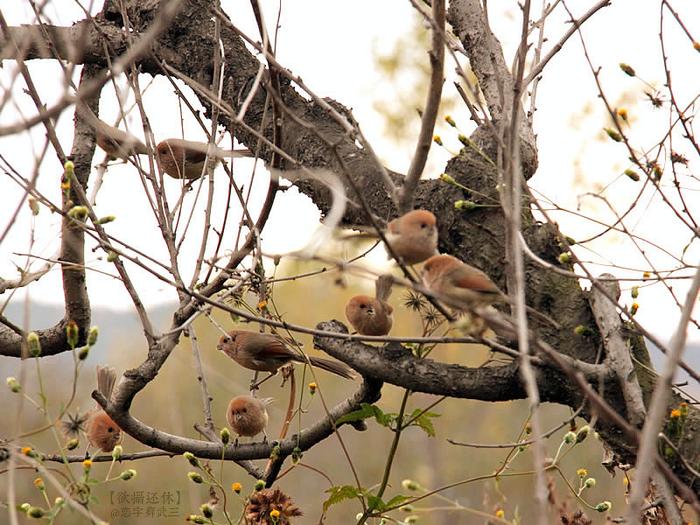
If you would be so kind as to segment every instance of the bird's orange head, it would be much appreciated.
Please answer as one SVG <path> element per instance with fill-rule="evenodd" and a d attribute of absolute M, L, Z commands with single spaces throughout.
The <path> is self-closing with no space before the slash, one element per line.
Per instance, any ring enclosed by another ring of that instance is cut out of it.
<path fill-rule="evenodd" d="M 394 232 L 399 229 L 403 229 L 416 231 L 423 230 L 433 230 L 436 226 L 437 223 L 435 215 L 429 211 L 422 209 L 417 209 L 409 212 L 394 220 L 389 223 L 389 230 Z"/>
<path fill-rule="evenodd" d="M 164 156 L 171 153 L 172 149 L 170 145 L 168 144 L 167 140 L 163 140 L 157 145 L 156 150 L 158 154 L 159 155 Z"/>
<path fill-rule="evenodd" d="M 374 299 L 368 296 L 364 295 L 358 295 L 351 298 L 348 302 L 346 306 L 346 311 L 353 311 L 361 314 L 374 315 Z"/>
<path fill-rule="evenodd" d="M 251 398 L 248 396 L 239 396 L 232 399 L 229 405 L 229 410 L 232 415 L 245 414 L 248 410 L 251 403 Z"/>
<path fill-rule="evenodd" d="M 238 335 L 238 331 L 233 330 L 221 336 L 217 345 L 217 350 L 223 351 L 225 347 L 233 348 L 235 345 L 236 339 Z"/>
<path fill-rule="evenodd" d="M 87 431 L 88 439 L 93 445 L 98 447 L 105 452 L 111 452 L 119 441 L 121 437 L 121 429 L 106 412 L 101 410 L 93 414 L 93 415 L 88 423 L 88 427 Z"/>
<path fill-rule="evenodd" d="M 431 257 L 424 263 L 423 270 L 423 275 L 429 274 L 436 275 L 445 271 L 459 266 L 463 263 L 453 256 L 445 254 L 435 255 Z"/>

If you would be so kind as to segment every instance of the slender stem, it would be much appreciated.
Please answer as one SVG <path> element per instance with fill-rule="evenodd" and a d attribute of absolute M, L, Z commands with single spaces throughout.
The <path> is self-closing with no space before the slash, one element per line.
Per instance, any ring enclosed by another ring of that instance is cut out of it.
<path fill-rule="evenodd" d="M 411 209 L 414 201 L 414 194 L 426 163 L 429 151 L 432 144 L 432 138 L 442 93 L 444 61 L 444 46 L 445 4 L 444 0 L 434 0 L 432 4 L 432 17 L 434 26 L 432 30 L 432 48 L 429 54 L 431 67 L 430 81 L 426 103 L 421 122 L 421 127 L 414 154 L 402 187 L 400 194 L 399 204 L 400 212 L 405 213 Z"/>
<path fill-rule="evenodd" d="M 212 398 L 208 390 L 207 382 L 205 377 L 199 350 L 198 339 L 194 329 L 191 325 L 188 330 L 190 337 L 193 358 L 196 374 L 196 376 L 201 388 L 201 394 L 205 419 L 205 427 L 214 431 L 214 426 L 211 407 Z"/>
<path fill-rule="evenodd" d="M 388 481 L 402 431 L 407 427 L 403 422 L 407 402 L 411 392 L 410 390 L 405 390 L 397 420 L 397 425 L 394 431 L 394 438 L 391 445 L 387 459 L 386 465 L 384 471 L 383 478 L 376 494 L 378 498 L 382 497 L 388 485 Z M 373 510 L 374 509 L 367 508 L 358 521 L 356 525 L 362 525 L 366 522 Z"/>

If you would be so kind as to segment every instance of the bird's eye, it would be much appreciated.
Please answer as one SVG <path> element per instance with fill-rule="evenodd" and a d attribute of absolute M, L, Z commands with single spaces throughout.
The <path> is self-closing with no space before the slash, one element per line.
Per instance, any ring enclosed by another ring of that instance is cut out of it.
<path fill-rule="evenodd" d="M 108 427 L 107 430 L 107 432 L 112 433 L 113 431 L 113 427 Z"/>
<path fill-rule="evenodd" d="M 420 227 L 423 229 L 424 229 L 428 226 L 427 223 L 421 223 Z"/>
<path fill-rule="evenodd" d="M 365 309 L 366 307 L 366 305 L 364 304 L 360 304 L 360 309 Z"/>
<path fill-rule="evenodd" d="M 241 411 L 244 413 L 248 412 L 247 411 L 246 407 L 245 409 L 244 407 Z"/>

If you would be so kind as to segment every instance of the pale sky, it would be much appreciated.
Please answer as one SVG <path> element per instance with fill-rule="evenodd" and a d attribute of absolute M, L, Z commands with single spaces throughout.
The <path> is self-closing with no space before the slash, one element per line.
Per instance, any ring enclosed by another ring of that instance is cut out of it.
<path fill-rule="evenodd" d="M 283 1 L 277 53 L 278 60 L 300 76 L 320 96 L 333 98 L 352 109 L 366 136 L 389 167 L 404 172 L 408 166 L 413 146 L 397 145 L 385 139 L 374 104 L 403 88 L 383 81 L 375 65 L 375 49 L 388 51 L 397 37 L 413 30 L 411 3 L 399 0 L 340 2 L 313 0 Z M 621 211 L 633 200 L 640 185 L 619 174 L 630 166 L 624 146 L 605 138 L 602 128 L 609 125 L 577 34 L 548 66 L 538 92 L 535 130 L 538 136 L 540 167 L 531 185 L 559 205 L 610 222 L 612 216 L 601 200 L 583 196 L 610 184 L 604 195 Z M 652 149 L 668 128 L 668 111 L 652 111 L 642 91 L 648 88 L 619 71 L 618 62 L 630 63 L 652 87 L 665 84 L 659 47 L 659 2 L 613 1 L 613 6 L 603 9 L 584 25 L 583 32 L 593 64 L 601 69 L 600 78 L 610 103 L 628 109 L 631 125 L 625 130 L 638 148 Z M 139 179 L 129 166 L 110 166 L 97 205 L 99 215 L 117 215 L 107 231 L 165 259 L 159 232 L 147 206 Z M 266 252 L 282 253 L 303 247 L 317 226 L 318 212 L 308 199 L 293 190 L 280 194 L 262 240 Z M 692 236 L 659 197 L 648 193 L 624 222 L 631 231 L 679 255 Z M 700 56 L 667 14 L 668 46 L 676 95 L 682 106 L 700 92 Z M 627 272 L 594 266 L 592 272 L 611 271 L 619 276 L 638 277 L 650 266 L 623 235 L 608 235 L 589 245 L 597 254 L 579 248 L 578 255 L 585 260 L 606 261 L 636 270 Z M 147 90 L 144 98 L 157 140 L 181 135 L 179 107 L 168 82 L 160 77 Z M 641 289 L 638 319 L 665 340 L 674 328 L 678 310 L 662 284 Z M 31 173 L 35 153 L 44 142 L 44 128 L 36 125 L 30 132 L 0 139 L 0 153 L 25 176 Z M 29 245 L 30 212 L 23 207 L 10 235 L 0 247 L 0 277 L 15 278 L 15 264 L 23 265 Z M 515 2 L 491 2 L 490 20 L 511 61 L 520 31 L 519 10 Z M 88 275 L 92 304 L 130 309 L 130 302 L 120 282 L 91 271 Z M 62 72 L 52 61 L 31 61 L 29 67 L 44 102 L 49 105 L 61 92 Z M 60 218 L 43 209 L 36 220 L 36 239 L 31 253 L 47 258 L 55 254 Z M 174 292 L 139 269 L 133 274 L 145 302 L 152 305 L 175 299 Z M 40 170 L 39 190 L 59 203 L 58 180 L 62 169 L 53 155 L 48 154 Z M 13 86 L 14 100 L 0 114 L 0 125 L 17 121 L 20 112 L 31 116 L 37 111 L 24 93 L 21 79 Z M 563 232 L 578 240 L 601 231 L 601 227 L 565 212 L 555 216 Z M 31 299 L 61 302 L 59 273 L 56 269 L 31 288 Z M 224 1 L 224 9 L 237 15 L 233 21 L 254 38 L 258 38 L 248 0 Z M 0 212 L 0 228 L 5 229 L 21 191 L 5 176 L 0 181 L 0 191 L 6 204 Z M 690 33 L 700 41 L 700 4 L 680 1 L 676 5 Z M 1 9 L 9 25 L 33 22 L 33 17 L 23 1 L 6 2 Z M 46 13 L 53 23 L 68 25 L 81 17 L 81 11 L 72 3 L 60 2 L 60 15 L 51 2 Z M 562 10 L 544 27 L 551 46 L 568 29 Z M 450 155 L 444 149 L 433 147 L 427 177 L 437 177 Z M 112 124 L 117 113 L 114 92 L 109 86 L 102 100 L 101 117 Z M 700 214 L 698 180 L 683 178 L 689 207 Z M 72 138 L 72 113 L 66 112 L 57 125 L 65 149 L 69 151 Z M 676 264 L 656 248 L 644 247 L 656 268 L 671 268 Z M 260 203 L 266 184 L 265 170 L 259 170 L 253 189 L 252 203 Z M 451 149 L 459 149 L 456 135 L 441 121 L 436 130 Z M 5 90 L 17 70 L 8 60 L 0 71 L 0 84 Z M 186 117 L 185 130 L 188 139 L 205 138 L 192 119 Z M 698 168 L 698 157 L 681 142 L 673 145 L 690 159 L 689 170 Z M 234 170 L 244 180 L 250 176 L 251 161 L 237 161 Z M 277 2 L 263 1 L 268 27 L 276 17 Z M 685 262 L 698 265 L 700 254 L 696 241 L 685 254 Z M 109 263 L 96 261 L 99 252 L 86 255 L 91 266 L 113 273 Z M 584 13 L 594 1 L 571 1 L 575 13 Z M 674 291 L 684 300 L 687 281 L 672 281 Z M 453 117 L 469 132 L 467 112 L 454 112 Z M 202 214 L 194 212 L 192 231 L 201 232 Z M 129 128 L 141 137 L 141 126 L 135 112 Z M 676 202 L 670 174 L 662 185 Z M 174 199 L 179 192 L 178 181 L 168 181 Z M 214 180 L 223 189 L 225 177 L 221 169 Z M 218 209 L 223 209 L 224 191 L 216 193 Z M 182 254 L 191 253 L 195 242 L 184 245 Z M 700 339 L 699 331 L 690 329 L 690 339 Z M 142 88 L 151 82 L 150 76 L 140 78 Z M 623 291 L 623 301 L 631 303 L 628 291 Z M 98 151 L 93 163 L 101 161 L 104 155 Z M 444 91 L 454 92 L 449 79 Z M 455 67 L 448 61 L 447 74 Z M 382 260 L 382 252 L 371 259 Z"/>

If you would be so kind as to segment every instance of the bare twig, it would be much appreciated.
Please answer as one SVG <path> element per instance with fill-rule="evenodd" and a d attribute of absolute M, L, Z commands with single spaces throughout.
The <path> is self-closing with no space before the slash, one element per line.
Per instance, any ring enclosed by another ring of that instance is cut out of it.
<path fill-rule="evenodd" d="M 209 393 L 207 384 L 202 365 L 197 336 L 194 328 L 190 326 L 188 329 L 192 349 L 192 353 L 196 374 L 196 378 L 200 385 L 201 391 L 203 408 L 205 419 L 205 427 L 213 430 L 214 425 L 211 408 L 212 397 Z"/>
<path fill-rule="evenodd" d="M 432 31 L 432 48 L 429 54 L 431 67 L 431 72 L 427 98 L 421 121 L 421 127 L 414 154 L 402 187 L 400 191 L 399 206 L 399 212 L 404 213 L 410 210 L 413 204 L 415 189 L 422 174 L 432 142 L 433 133 L 440 103 L 443 83 L 444 51 L 445 4 L 444 0 L 433 0 L 432 5 L 433 19 L 435 26 Z"/>
<path fill-rule="evenodd" d="M 514 302 L 518 344 L 521 353 L 520 364 L 520 372 L 527 394 L 529 404 L 533 437 L 533 459 L 535 474 L 535 499 L 537 503 L 537 522 L 541 525 L 547 525 L 547 483 L 545 477 L 545 445 L 540 415 L 540 395 L 534 369 L 528 358 L 530 348 L 525 298 L 525 274 L 523 250 L 520 241 L 522 218 L 521 202 L 522 198 L 522 186 L 525 182 L 522 175 L 521 156 L 521 126 L 529 128 L 521 107 L 521 95 L 524 88 L 523 77 L 527 53 L 530 9 L 530 0 L 525 0 L 522 7 L 521 39 L 516 58 L 516 67 L 514 72 L 512 101 L 505 130 L 508 150 L 499 155 L 499 166 L 504 156 L 504 188 L 502 199 L 507 225 L 506 258 L 513 264 L 508 269 L 509 292 Z"/>
<path fill-rule="evenodd" d="M 572 18 L 569 22 L 573 25 L 568 30 L 547 54 L 544 58 L 537 63 L 529 72 L 524 81 L 525 86 L 529 85 L 543 70 L 547 64 L 563 47 L 566 42 L 580 27 L 584 23 L 598 11 L 603 8 L 611 5 L 611 0 L 601 0 L 576 20 Z"/>

